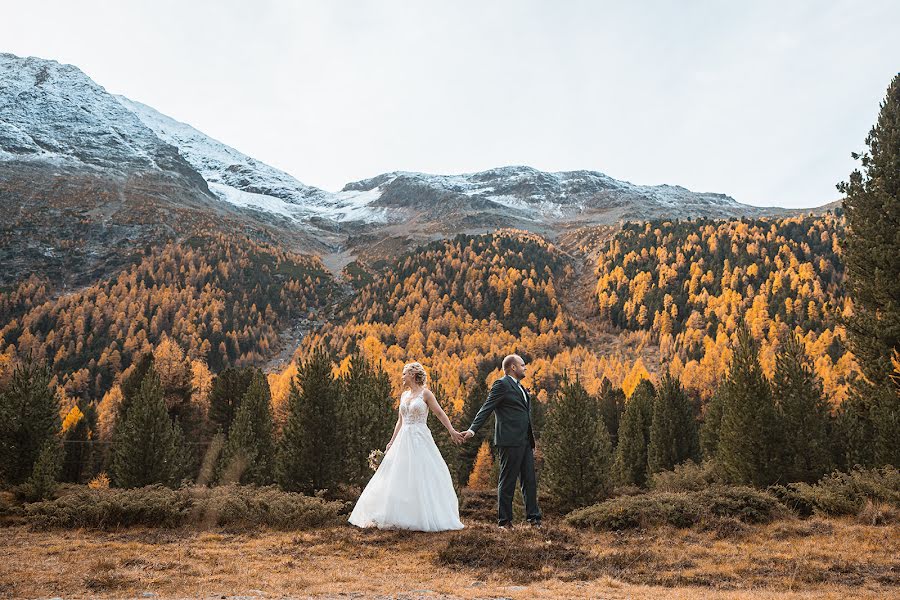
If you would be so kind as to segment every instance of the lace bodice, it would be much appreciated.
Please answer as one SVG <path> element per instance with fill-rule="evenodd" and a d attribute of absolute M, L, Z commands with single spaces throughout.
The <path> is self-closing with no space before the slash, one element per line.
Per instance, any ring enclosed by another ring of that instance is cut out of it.
<path fill-rule="evenodd" d="M 405 391 L 401 397 L 400 406 L 400 412 L 403 421 L 403 425 L 421 424 L 425 424 L 427 420 L 429 409 L 424 399 L 424 387 L 420 392 L 413 396 L 409 390 Z"/>

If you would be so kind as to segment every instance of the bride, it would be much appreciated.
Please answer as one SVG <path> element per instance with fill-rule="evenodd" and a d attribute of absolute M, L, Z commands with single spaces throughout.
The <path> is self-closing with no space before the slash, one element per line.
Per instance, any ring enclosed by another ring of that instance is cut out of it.
<path fill-rule="evenodd" d="M 401 396 L 398 419 L 381 463 L 360 496 L 349 518 L 351 524 L 361 527 L 377 527 L 383 529 L 404 529 L 424 531 L 436 531 L 462 529 L 463 525 L 459 518 L 458 502 L 449 470 L 426 423 L 430 408 L 447 429 L 455 442 L 460 443 L 463 439 L 461 434 L 455 430 L 433 394 L 426 386 L 427 375 L 421 363 L 415 362 L 404 365 L 401 382 L 406 389 Z"/>

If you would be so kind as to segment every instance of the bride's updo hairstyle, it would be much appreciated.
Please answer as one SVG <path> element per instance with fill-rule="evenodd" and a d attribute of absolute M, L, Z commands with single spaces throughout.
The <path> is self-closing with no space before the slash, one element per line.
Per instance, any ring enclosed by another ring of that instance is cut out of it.
<path fill-rule="evenodd" d="M 427 384 L 427 374 L 423 366 L 418 362 L 412 362 L 405 365 L 402 372 L 403 374 L 412 373 L 417 384 L 424 386 Z"/>

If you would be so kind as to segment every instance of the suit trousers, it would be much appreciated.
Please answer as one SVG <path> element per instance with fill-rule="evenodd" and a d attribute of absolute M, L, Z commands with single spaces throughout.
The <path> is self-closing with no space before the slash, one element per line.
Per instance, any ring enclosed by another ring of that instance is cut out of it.
<path fill-rule="evenodd" d="M 513 503 L 516 480 L 520 480 L 523 497 L 525 502 L 526 517 L 529 522 L 540 521 L 542 516 L 537 501 L 537 483 L 535 471 L 534 452 L 529 443 L 518 446 L 498 446 L 500 469 L 498 487 L 498 524 L 507 524 L 512 522 L 513 516 Z"/>

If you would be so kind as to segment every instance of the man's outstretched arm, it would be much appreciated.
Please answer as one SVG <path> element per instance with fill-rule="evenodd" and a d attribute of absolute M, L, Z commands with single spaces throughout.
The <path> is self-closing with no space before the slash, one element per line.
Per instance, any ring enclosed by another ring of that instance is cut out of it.
<path fill-rule="evenodd" d="M 478 412 L 472 422 L 468 430 L 464 434 L 467 439 L 473 437 L 478 430 L 493 412 L 502 397 L 503 391 L 503 383 L 501 378 L 494 382 L 492 386 L 487 399 Z"/>

